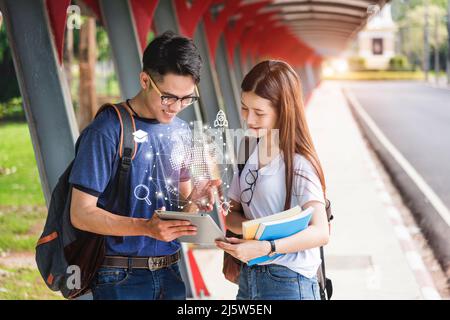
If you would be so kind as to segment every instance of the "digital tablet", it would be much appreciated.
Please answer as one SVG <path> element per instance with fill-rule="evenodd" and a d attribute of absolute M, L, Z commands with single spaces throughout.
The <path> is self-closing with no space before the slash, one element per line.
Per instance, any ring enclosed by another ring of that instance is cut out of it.
<path fill-rule="evenodd" d="M 205 213 L 188 213 L 167 211 L 163 211 L 155 210 L 156 213 L 160 219 L 165 220 L 186 220 L 191 222 L 191 224 L 197 227 L 197 235 L 182 236 L 177 239 L 181 242 L 185 242 L 199 244 L 215 244 L 215 240 L 219 240 L 226 241 L 225 236 L 221 229 L 217 225 L 210 215 Z"/>

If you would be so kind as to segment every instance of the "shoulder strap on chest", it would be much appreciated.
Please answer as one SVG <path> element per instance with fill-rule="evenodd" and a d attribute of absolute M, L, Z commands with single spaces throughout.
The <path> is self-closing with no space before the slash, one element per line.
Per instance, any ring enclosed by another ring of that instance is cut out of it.
<path fill-rule="evenodd" d="M 245 136 L 241 143 L 239 147 L 238 156 L 238 165 L 237 163 L 239 177 L 240 177 L 243 170 L 251 154 L 252 154 L 256 147 L 258 142 L 259 142 L 259 138 L 255 138 L 247 136 Z"/>
<path fill-rule="evenodd" d="M 125 162 L 132 161 L 136 154 L 137 148 L 137 144 L 134 139 L 133 133 L 136 131 L 136 127 L 134 119 L 132 113 L 124 103 L 114 104 L 107 103 L 101 106 L 97 112 L 95 117 L 97 117 L 100 113 L 109 108 L 113 108 L 116 113 L 120 123 L 121 130 L 120 135 L 120 139 L 118 147 L 119 155 L 121 159 L 126 158 Z"/>
<path fill-rule="evenodd" d="M 136 130 L 135 122 L 132 114 L 128 107 L 123 103 L 118 104 L 105 104 L 97 112 L 96 117 L 106 109 L 111 108 L 116 112 L 121 127 L 120 138 L 118 148 L 120 160 L 118 171 L 117 187 L 118 204 L 120 209 L 118 213 L 125 215 L 127 214 L 129 193 L 129 175 L 132 162 L 136 155 L 137 149 L 137 143 L 135 142 L 133 134 Z M 120 237 L 116 237 L 117 242 L 122 242 L 124 238 Z"/>

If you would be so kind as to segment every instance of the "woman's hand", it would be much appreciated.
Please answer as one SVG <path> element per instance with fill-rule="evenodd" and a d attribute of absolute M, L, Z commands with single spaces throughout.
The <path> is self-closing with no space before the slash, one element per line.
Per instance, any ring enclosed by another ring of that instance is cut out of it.
<path fill-rule="evenodd" d="M 208 211 L 206 212 L 212 211 L 215 199 L 214 194 L 214 190 L 219 187 L 223 183 L 219 178 L 215 180 L 206 180 L 198 182 L 193 188 L 187 200 L 192 202 L 202 211 Z"/>
<path fill-rule="evenodd" d="M 225 214 L 226 218 L 225 220 L 227 229 L 236 234 L 242 234 L 242 226 L 243 222 L 250 220 L 246 218 L 241 204 L 240 202 L 237 202 L 232 199 L 230 199 L 230 211 Z"/>
<path fill-rule="evenodd" d="M 216 241 L 216 246 L 221 249 L 238 259 L 246 263 L 250 260 L 259 257 L 267 255 L 270 253 L 271 249 L 270 243 L 267 241 L 251 240 L 246 240 L 235 238 L 226 238 L 227 242 L 220 241 Z"/>

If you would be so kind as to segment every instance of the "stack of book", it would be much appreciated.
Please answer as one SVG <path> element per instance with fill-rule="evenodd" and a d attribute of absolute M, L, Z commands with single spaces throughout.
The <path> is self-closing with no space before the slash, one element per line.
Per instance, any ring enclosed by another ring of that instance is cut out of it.
<path fill-rule="evenodd" d="M 261 240 L 274 240 L 288 237 L 301 231 L 302 231 L 308 227 L 314 209 L 310 207 L 302 211 L 299 205 L 288 210 L 275 214 L 261 218 L 247 221 L 242 224 L 243 234 L 243 238 L 248 240 L 252 239 Z M 264 256 L 253 259 L 248 262 L 249 266 L 269 261 L 281 256 L 283 254 L 276 254 L 272 256 Z"/>

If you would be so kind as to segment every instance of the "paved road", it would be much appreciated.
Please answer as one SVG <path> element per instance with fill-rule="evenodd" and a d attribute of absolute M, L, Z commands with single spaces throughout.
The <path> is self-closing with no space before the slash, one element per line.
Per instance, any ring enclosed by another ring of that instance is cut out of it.
<path fill-rule="evenodd" d="M 450 90 L 441 88 L 434 88 L 419 82 L 395 82 L 350 82 L 344 84 L 354 95 L 362 106 L 386 136 L 417 171 L 448 208 L 450 208 Z"/>

